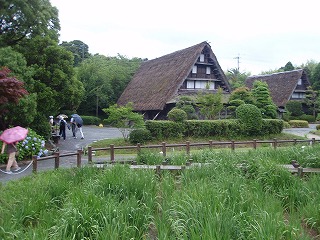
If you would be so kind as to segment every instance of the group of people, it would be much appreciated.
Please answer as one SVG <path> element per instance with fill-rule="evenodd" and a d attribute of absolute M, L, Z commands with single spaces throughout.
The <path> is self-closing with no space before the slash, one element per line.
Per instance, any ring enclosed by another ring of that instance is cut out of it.
<path fill-rule="evenodd" d="M 76 136 L 78 129 L 81 135 L 81 139 L 84 139 L 84 136 L 82 128 L 82 123 L 78 121 L 76 121 L 75 117 L 72 117 L 70 120 L 70 124 L 68 124 L 64 117 L 60 115 L 59 118 L 58 124 L 59 128 L 59 136 L 62 137 L 65 141 L 66 137 L 66 128 L 71 129 L 72 131 L 73 137 L 74 139 L 78 138 Z M 54 131 L 55 121 L 54 123 L 53 116 L 50 116 L 50 118 L 49 122 L 52 128 L 52 131 Z"/>

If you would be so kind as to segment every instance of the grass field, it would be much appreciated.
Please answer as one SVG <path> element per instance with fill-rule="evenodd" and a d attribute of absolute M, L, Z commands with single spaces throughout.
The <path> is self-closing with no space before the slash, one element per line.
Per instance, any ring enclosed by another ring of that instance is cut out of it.
<path fill-rule="evenodd" d="M 88 166 L 83 168 L 65 169 L 43 172 L 1 185 L 0 224 L 0 239 L 220 239 L 314 239 L 320 229 L 320 191 L 319 176 L 315 174 L 307 175 L 302 178 L 293 175 L 279 165 L 289 164 L 292 159 L 296 159 L 304 166 L 308 165 L 319 166 L 320 162 L 319 152 L 320 145 L 280 148 L 275 150 L 268 148 L 244 151 L 206 150 L 193 152 L 191 156 L 194 162 L 206 162 L 206 166 L 193 168 L 174 173 L 163 171 L 160 177 L 151 170 L 133 170 L 125 165 L 118 165 L 108 168 L 100 169 Z M 190 156 L 178 153 L 170 160 L 175 164 L 185 164 Z M 151 163 L 155 157 L 146 152 L 145 160 Z"/>

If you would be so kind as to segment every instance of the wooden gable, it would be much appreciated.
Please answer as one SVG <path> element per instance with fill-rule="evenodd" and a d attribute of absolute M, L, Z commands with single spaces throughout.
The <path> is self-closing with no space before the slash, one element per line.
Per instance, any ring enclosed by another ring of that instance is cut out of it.
<path fill-rule="evenodd" d="M 118 105 L 126 105 L 129 101 L 133 103 L 134 110 L 139 112 L 150 111 L 160 111 L 165 109 L 166 105 L 175 101 L 179 95 L 183 94 L 184 91 L 191 92 L 199 89 L 193 88 L 192 90 L 187 87 L 188 81 L 197 81 L 197 84 L 204 84 L 200 81 L 205 81 L 209 83 L 214 83 L 215 89 L 212 89 L 213 93 L 220 85 L 226 93 L 231 91 L 230 86 L 210 46 L 206 41 L 201 43 L 172 53 L 155 59 L 143 62 L 118 100 Z M 196 75 L 192 72 L 196 65 L 197 71 Z M 210 71 L 210 75 L 205 71 Z"/>
<path fill-rule="evenodd" d="M 258 80 L 266 82 L 268 85 L 271 97 L 274 103 L 279 107 L 285 107 L 286 103 L 290 100 L 301 100 L 305 97 L 305 93 L 307 89 L 310 85 L 307 74 L 303 69 L 298 69 L 296 70 L 276 73 L 265 75 L 257 75 L 251 76 L 247 78 L 245 83 L 248 88 L 252 88 L 253 82 Z"/>

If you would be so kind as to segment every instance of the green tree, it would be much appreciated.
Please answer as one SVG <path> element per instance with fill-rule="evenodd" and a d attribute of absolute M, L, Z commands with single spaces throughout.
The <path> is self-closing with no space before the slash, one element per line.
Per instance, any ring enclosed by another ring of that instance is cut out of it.
<path fill-rule="evenodd" d="M 301 101 L 297 101 L 291 100 L 289 101 L 288 101 L 286 105 L 286 109 L 289 111 L 292 116 L 299 116 L 303 114 L 302 103 Z"/>
<path fill-rule="evenodd" d="M 237 88 L 231 93 L 228 104 L 228 105 L 227 109 L 235 114 L 236 108 L 242 104 L 254 104 L 254 99 L 252 93 L 249 88 L 245 87 L 241 87 Z"/>
<path fill-rule="evenodd" d="M 312 85 L 312 86 L 314 90 L 319 91 L 320 89 L 320 63 L 318 63 L 314 69 L 311 74 L 311 79 L 310 77 Z"/>
<path fill-rule="evenodd" d="M 85 59 L 89 58 L 92 55 L 89 53 L 89 49 L 88 45 L 83 42 L 79 40 L 75 40 L 68 42 L 64 41 L 59 45 L 61 46 L 68 50 L 72 52 L 74 57 L 74 66 L 79 66 L 80 63 Z"/>
<path fill-rule="evenodd" d="M 145 127 L 144 122 L 143 115 L 133 112 L 133 103 L 129 103 L 124 106 L 119 106 L 116 104 L 113 105 L 108 108 L 103 109 L 104 112 L 108 114 L 108 118 L 104 121 L 114 127 L 118 128 L 119 130 L 122 134 L 124 139 L 127 140 L 129 136 L 131 131 L 135 129 L 143 128 Z"/>
<path fill-rule="evenodd" d="M 279 72 L 287 71 L 291 71 L 295 69 L 292 63 L 290 62 L 291 61 L 287 62 L 285 66 L 280 68 L 279 67 Z"/>
<path fill-rule="evenodd" d="M 250 74 L 250 73 L 245 72 L 241 73 L 237 68 L 231 68 L 233 69 L 228 69 L 226 73 L 225 74 L 228 80 L 229 81 L 232 88 L 233 89 L 234 89 L 245 86 L 245 81 Z"/>
<path fill-rule="evenodd" d="M 179 100 L 177 102 L 175 107 L 184 111 L 187 113 L 187 119 L 197 119 L 196 110 L 195 112 L 194 104 L 193 100 L 190 97 L 186 96 L 181 96 Z"/>
<path fill-rule="evenodd" d="M 0 0 L 0 20 L 1 24 L 0 33 L 0 47 L 7 46 L 11 46 L 15 45 L 25 38 L 31 39 L 35 36 L 42 36 L 50 34 L 51 38 L 58 40 L 58 31 L 60 30 L 60 26 L 58 18 L 58 12 L 57 8 L 52 6 L 49 0 Z"/>
<path fill-rule="evenodd" d="M 314 90 L 313 89 L 310 85 L 307 89 L 306 94 L 304 101 L 305 104 L 310 108 L 312 112 L 314 117 L 316 118 L 318 110 L 319 110 L 320 102 L 319 96 L 319 92 Z"/>
<path fill-rule="evenodd" d="M 277 107 L 273 102 L 271 98 L 270 93 L 268 86 L 266 82 L 259 81 L 255 81 L 253 84 L 252 93 L 255 99 L 255 104 L 260 110 L 264 118 L 276 118 L 277 114 Z"/>
<path fill-rule="evenodd" d="M 222 109 L 223 108 L 222 97 L 222 90 L 220 87 L 217 92 L 217 93 L 214 94 L 210 93 L 206 93 L 200 92 L 197 97 L 197 105 L 200 111 L 201 115 L 205 117 L 207 119 L 214 119 Z"/>
<path fill-rule="evenodd" d="M 262 115 L 260 110 L 257 106 L 250 104 L 241 104 L 236 110 L 236 115 L 242 124 L 244 129 L 245 130 L 247 135 L 259 135 L 259 131 L 261 130 L 262 126 Z"/>
<path fill-rule="evenodd" d="M 34 67 L 34 73 L 33 77 L 35 81 L 34 88 L 34 92 L 37 93 L 37 102 L 38 107 L 37 111 L 46 116 L 57 114 L 62 110 L 68 110 L 73 111 L 77 109 L 81 102 L 84 93 L 84 89 L 81 82 L 77 80 L 73 66 L 73 54 L 65 49 L 65 48 L 58 46 L 56 42 L 48 37 L 33 37 L 35 38 L 22 42 L 17 49 L 25 56 L 28 65 Z M 27 54 L 31 52 L 34 54 Z"/>
<path fill-rule="evenodd" d="M 77 111 L 83 114 L 96 114 L 96 116 L 101 113 L 102 109 L 108 107 L 116 102 L 132 77 L 138 67 L 139 67 L 141 60 L 136 58 L 132 59 L 128 59 L 119 55 L 116 57 L 106 57 L 102 55 L 96 55 L 87 59 L 80 64 L 77 74 L 78 79 L 83 83 L 85 90 L 84 100 Z"/>

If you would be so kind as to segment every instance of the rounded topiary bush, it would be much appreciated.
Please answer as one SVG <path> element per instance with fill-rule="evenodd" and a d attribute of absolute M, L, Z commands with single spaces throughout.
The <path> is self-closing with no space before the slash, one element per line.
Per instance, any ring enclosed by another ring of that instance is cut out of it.
<path fill-rule="evenodd" d="M 145 129 L 135 129 L 130 133 L 129 138 L 130 143 L 135 144 L 139 143 L 143 144 L 152 139 L 151 134 L 149 130 Z"/>
<path fill-rule="evenodd" d="M 176 122 L 181 122 L 187 120 L 187 114 L 184 110 L 176 108 L 174 108 L 168 112 L 167 116 L 169 120 Z"/>
<path fill-rule="evenodd" d="M 242 124 L 246 135 L 250 135 L 254 134 L 255 135 L 259 134 L 262 127 L 262 116 L 261 112 L 257 106 L 250 104 L 243 104 L 236 108 L 236 116 L 240 121 Z"/>

